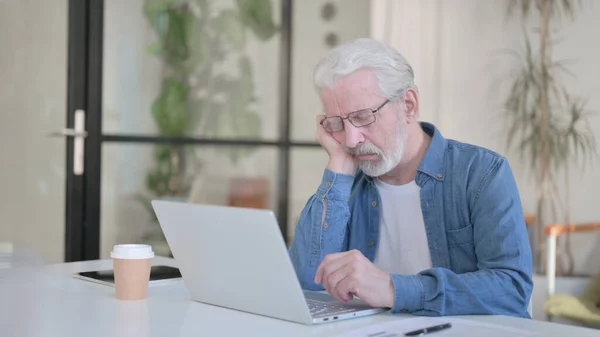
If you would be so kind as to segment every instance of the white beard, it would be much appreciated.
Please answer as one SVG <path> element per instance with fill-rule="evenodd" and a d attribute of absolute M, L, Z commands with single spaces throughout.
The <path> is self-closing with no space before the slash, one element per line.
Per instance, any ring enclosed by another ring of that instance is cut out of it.
<path fill-rule="evenodd" d="M 404 154 L 407 135 L 404 124 L 401 124 L 398 130 L 387 139 L 386 138 L 386 143 L 394 143 L 395 145 L 391 154 L 387 155 L 378 147 L 370 143 L 365 143 L 355 148 L 344 147 L 345 151 L 351 155 L 372 154 L 379 156 L 381 160 L 357 160 L 357 167 L 367 175 L 373 177 L 377 177 L 388 173 L 398 165 L 402 159 Z"/>

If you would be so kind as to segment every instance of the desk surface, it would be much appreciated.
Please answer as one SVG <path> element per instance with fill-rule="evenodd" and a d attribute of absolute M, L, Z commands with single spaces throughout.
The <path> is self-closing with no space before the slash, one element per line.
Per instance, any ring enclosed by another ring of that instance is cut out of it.
<path fill-rule="evenodd" d="M 171 281 L 165 284 L 150 286 L 148 300 L 138 301 L 119 301 L 114 298 L 114 288 L 76 279 L 71 276 L 77 272 L 111 268 L 112 260 L 102 260 L 51 265 L 35 268 L 6 269 L 0 271 L 0 336 L 121 336 L 125 337 L 142 336 L 324 336 L 332 336 L 367 325 L 411 317 L 406 315 L 393 315 L 388 313 L 315 326 L 305 326 L 298 324 L 236 311 L 191 301 L 182 281 Z M 599 332 L 595 330 L 531 320 L 500 316 L 462 316 L 466 318 L 539 332 L 543 336 L 600 336 Z M 153 264 L 177 266 L 172 259 L 156 257 Z"/>

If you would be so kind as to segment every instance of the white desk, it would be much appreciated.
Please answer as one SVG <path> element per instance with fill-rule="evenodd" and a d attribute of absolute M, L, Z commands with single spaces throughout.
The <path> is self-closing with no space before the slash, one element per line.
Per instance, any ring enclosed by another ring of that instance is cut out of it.
<path fill-rule="evenodd" d="M 51 265 L 35 268 L 10 269 L 0 270 L 0 336 L 113 336 L 117 337 L 152 336 L 295 336 L 329 336 L 370 324 L 385 322 L 410 316 L 385 314 L 314 326 L 307 326 L 203 304 L 191 301 L 182 281 L 174 281 L 167 284 L 150 286 L 148 300 L 128 302 L 115 300 L 114 288 L 75 279 L 70 276 L 76 272 L 112 268 L 112 260 L 101 260 Z M 466 318 L 536 331 L 545 336 L 558 336 L 599 337 L 600 331 L 530 320 L 499 316 L 467 316 Z M 172 259 L 157 257 L 153 264 L 176 265 Z"/>

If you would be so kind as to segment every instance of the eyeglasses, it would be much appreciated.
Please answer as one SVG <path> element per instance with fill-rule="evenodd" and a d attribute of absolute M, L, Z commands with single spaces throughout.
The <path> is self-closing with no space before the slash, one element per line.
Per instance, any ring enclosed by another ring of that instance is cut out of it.
<path fill-rule="evenodd" d="M 375 114 L 389 102 L 389 98 L 385 102 L 375 109 L 364 109 L 352 112 L 347 115 L 347 117 L 336 116 L 330 117 L 324 119 L 319 123 L 329 132 L 338 132 L 344 130 L 344 120 L 348 119 L 351 124 L 356 127 L 364 127 L 369 125 L 375 122 L 376 118 Z"/>

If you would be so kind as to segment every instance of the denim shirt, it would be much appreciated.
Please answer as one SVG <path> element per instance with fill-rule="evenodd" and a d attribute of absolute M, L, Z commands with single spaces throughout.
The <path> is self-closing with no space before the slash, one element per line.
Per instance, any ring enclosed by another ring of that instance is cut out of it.
<path fill-rule="evenodd" d="M 396 298 L 391 312 L 405 312 L 427 316 L 476 314 L 506 315 L 531 318 L 527 310 L 532 291 L 532 256 L 520 198 L 512 170 L 505 158 L 487 149 L 444 138 L 434 125 L 421 122 L 421 128 L 433 138 L 416 174 L 416 184 L 421 187 L 420 198 L 427 239 L 433 268 L 414 275 L 391 275 Z M 359 170 L 355 176 L 335 173 L 326 169 L 322 181 L 315 194 L 311 196 L 301 214 L 289 252 L 298 277 L 303 288 L 309 290 L 324 290 L 323 285 L 313 283 L 316 271 L 326 254 L 357 249 L 373 263 L 378 248 L 380 221 L 380 198 L 372 177 L 366 176 Z"/>

